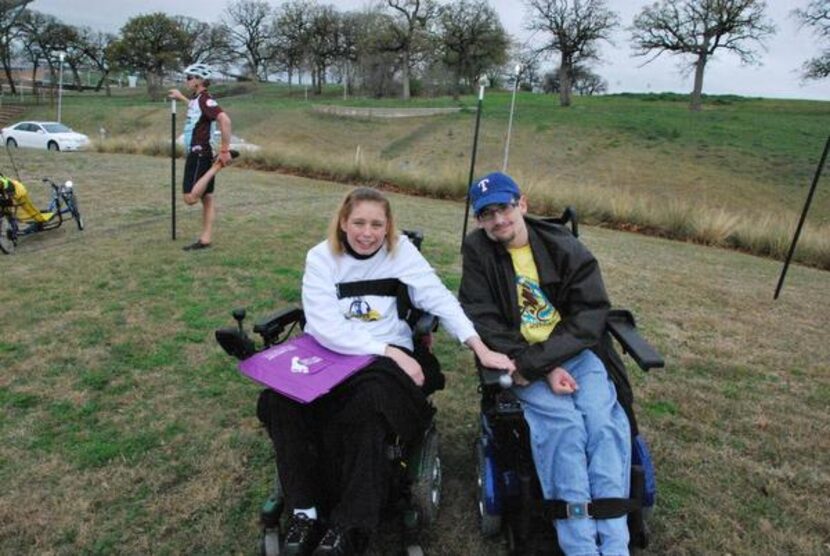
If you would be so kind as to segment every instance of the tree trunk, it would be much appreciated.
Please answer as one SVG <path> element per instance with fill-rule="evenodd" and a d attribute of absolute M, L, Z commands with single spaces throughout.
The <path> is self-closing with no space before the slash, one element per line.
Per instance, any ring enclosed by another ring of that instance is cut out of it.
<path fill-rule="evenodd" d="M 402 96 L 403 100 L 409 100 L 410 98 L 409 68 L 410 58 L 409 56 L 410 54 L 408 49 L 403 51 L 402 78 Z"/>
<path fill-rule="evenodd" d="M 703 81 L 705 66 L 707 62 L 707 57 L 705 53 L 699 55 L 695 65 L 695 73 L 693 90 L 691 96 L 690 110 L 696 112 L 701 110 L 702 104 L 701 100 Z"/>
<path fill-rule="evenodd" d="M 148 93 L 151 100 L 155 101 L 160 100 L 161 96 L 161 85 L 163 78 L 163 76 L 156 74 L 149 70 L 146 74 Z"/>
<path fill-rule="evenodd" d="M 559 93 L 560 97 L 560 106 L 567 107 L 571 105 L 571 89 L 572 85 L 571 80 L 571 62 L 569 57 L 562 55 L 559 71 L 560 89 Z"/>
<path fill-rule="evenodd" d="M 83 92 L 83 85 L 77 65 L 71 64 L 70 66 L 71 72 L 72 70 L 74 84 L 78 92 Z"/>
<path fill-rule="evenodd" d="M 38 65 L 35 61 L 32 68 L 32 78 L 31 76 L 32 84 L 32 93 L 35 98 L 37 98 L 39 88 L 37 84 L 37 75 Z"/>
<path fill-rule="evenodd" d="M 10 91 L 12 95 L 17 95 L 17 90 L 13 78 L 11 74 L 11 65 L 8 59 L 8 51 L 4 50 L 2 55 L 4 70 L 5 74 L 10 87 Z"/>

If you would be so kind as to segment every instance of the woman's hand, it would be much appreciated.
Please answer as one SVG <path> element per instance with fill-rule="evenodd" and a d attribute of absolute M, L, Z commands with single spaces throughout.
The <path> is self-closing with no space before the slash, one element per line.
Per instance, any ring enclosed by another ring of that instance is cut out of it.
<path fill-rule="evenodd" d="M 548 373 L 546 378 L 549 385 L 553 392 L 558 395 L 571 394 L 578 390 L 578 385 L 574 378 L 564 368 L 558 367 Z"/>
<path fill-rule="evenodd" d="M 392 346 L 387 346 L 385 350 L 384 355 L 388 357 L 394 361 L 413 381 L 419 387 L 424 384 L 425 378 L 423 371 L 419 363 L 412 357 L 400 349 Z"/>
<path fill-rule="evenodd" d="M 511 373 L 515 370 L 515 363 L 507 356 L 501 353 L 495 352 L 485 347 L 481 353 L 476 353 L 477 356 L 482 366 L 489 368 L 507 371 Z"/>
<path fill-rule="evenodd" d="M 177 89 L 170 89 L 168 92 L 168 98 L 174 100 L 179 100 L 184 102 L 188 102 L 190 100 L 186 96 Z"/>
<path fill-rule="evenodd" d="M 482 366 L 489 368 L 508 371 L 509 372 L 515 371 L 515 363 L 507 356 L 501 353 L 490 350 L 479 336 L 473 336 L 465 341 L 466 345 L 472 349 Z"/>

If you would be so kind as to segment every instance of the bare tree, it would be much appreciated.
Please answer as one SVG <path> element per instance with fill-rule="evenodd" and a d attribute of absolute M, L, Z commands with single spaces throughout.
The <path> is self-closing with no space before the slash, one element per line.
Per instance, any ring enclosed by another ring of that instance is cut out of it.
<path fill-rule="evenodd" d="M 290 93 L 294 72 L 299 73 L 304 59 L 308 52 L 308 45 L 311 22 L 311 15 L 314 5 L 311 0 L 292 0 L 281 5 L 276 10 L 272 25 L 272 37 L 274 41 L 276 58 L 287 73 L 289 90 Z"/>
<path fill-rule="evenodd" d="M 388 30 L 387 43 L 383 46 L 383 50 L 395 52 L 400 56 L 400 63 L 402 87 L 402 98 L 406 100 L 410 99 L 410 74 L 417 53 L 429 43 L 428 34 L 428 26 L 436 11 L 436 6 L 433 0 L 387 0 L 387 5 L 393 12 L 394 16 L 389 20 L 390 26 Z"/>
<path fill-rule="evenodd" d="M 812 0 L 805 9 L 797 9 L 792 12 L 802 26 L 810 27 L 818 39 L 825 43 L 824 49 L 820 55 L 805 62 L 803 66 L 803 78 L 808 79 L 822 79 L 830 76 L 830 0 Z"/>
<path fill-rule="evenodd" d="M 607 8 L 605 0 L 527 0 L 527 5 L 530 9 L 530 18 L 527 26 L 528 30 L 544 32 L 546 43 L 537 50 L 541 52 L 558 52 L 560 56 L 560 88 L 559 93 L 561 106 L 569 106 L 571 102 L 571 78 L 575 64 L 598 58 L 597 43 L 601 40 L 609 41 L 610 32 L 618 25 L 619 17 Z"/>
<path fill-rule="evenodd" d="M 707 64 L 716 51 L 723 50 L 738 55 L 742 63 L 749 64 L 757 63 L 756 51 L 751 48 L 753 44 L 763 46 L 764 39 L 775 32 L 775 27 L 765 16 L 766 3 L 762 0 L 663 0 L 652 5 L 644 7 L 634 20 L 631 30 L 636 55 L 645 56 L 653 52 L 654 56 L 645 63 L 651 62 L 664 52 L 693 56 L 694 82 L 690 108 L 694 111 L 700 111 L 704 72 Z"/>
<path fill-rule="evenodd" d="M 11 72 L 12 47 L 19 33 L 18 19 L 25 13 L 25 6 L 34 0 L 0 0 L 0 59 L 2 59 L 3 68 L 12 93 L 16 95 L 16 89 Z"/>
<path fill-rule="evenodd" d="M 360 13 L 360 33 L 357 44 L 358 58 L 356 72 L 363 88 L 371 95 L 378 98 L 395 94 L 394 87 L 394 77 L 398 70 L 400 62 L 397 52 L 388 48 L 394 39 L 390 36 L 392 24 L 390 15 L 376 9 Z"/>
<path fill-rule="evenodd" d="M 182 65 L 188 65 L 199 62 L 207 63 L 215 67 L 225 66 L 235 58 L 231 48 L 230 29 L 222 23 L 214 24 L 206 23 L 187 16 L 174 16 L 173 18 L 187 38 L 185 51 L 181 55 Z"/>
<path fill-rule="evenodd" d="M 340 35 L 341 31 L 339 16 L 332 6 L 315 6 L 311 15 L 308 38 L 308 54 L 312 72 L 312 85 L 316 94 L 321 94 L 323 85 L 326 81 L 327 70 L 338 56 L 341 39 Z"/>
<path fill-rule="evenodd" d="M 508 37 L 495 11 L 483 0 L 461 0 L 453 3 L 444 5 L 439 9 L 437 21 L 443 62 L 454 74 L 453 97 L 458 98 L 460 82 L 463 78 L 467 87 L 472 87 L 478 76 L 491 69 L 501 66 L 507 59 Z"/>
<path fill-rule="evenodd" d="M 572 68 L 572 72 L 570 76 L 572 87 L 579 95 L 592 96 L 590 95 L 606 92 L 608 88 L 607 82 L 589 68 L 581 65 L 577 65 Z M 546 73 L 543 78 L 542 86 L 544 93 L 559 93 L 561 88 L 560 73 L 558 68 L 556 71 Z"/>
<path fill-rule="evenodd" d="M 228 5 L 226 12 L 230 21 L 228 25 L 232 43 L 236 50 L 242 52 L 251 74 L 256 79 L 267 80 L 267 62 L 273 53 L 271 49 L 272 43 L 269 33 L 269 25 L 272 15 L 271 5 L 263 0 L 237 0 Z"/>
<path fill-rule="evenodd" d="M 110 44 L 116 40 L 115 35 L 108 33 L 93 30 L 87 27 L 83 27 L 78 31 L 84 42 L 84 53 L 86 57 L 94 66 L 100 74 L 99 80 L 94 87 L 95 91 L 100 91 L 101 87 L 105 86 L 107 96 L 111 95 L 109 80 L 110 65 L 107 56 L 107 50 Z"/>
<path fill-rule="evenodd" d="M 45 62 L 49 70 L 53 95 L 58 76 L 57 65 L 58 56 L 56 52 L 65 50 L 64 38 L 60 30 L 63 25 L 53 16 L 34 11 L 26 10 L 19 19 L 19 31 L 18 38 L 22 44 L 27 57 L 32 65 L 32 74 L 33 92 L 36 92 L 38 85 L 37 75 L 41 62 Z"/>

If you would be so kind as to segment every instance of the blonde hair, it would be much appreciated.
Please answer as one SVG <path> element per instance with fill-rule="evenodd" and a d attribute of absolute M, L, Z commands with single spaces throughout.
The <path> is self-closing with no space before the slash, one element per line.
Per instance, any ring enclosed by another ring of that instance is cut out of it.
<path fill-rule="evenodd" d="M 349 192 L 344 198 L 338 210 L 330 222 L 328 236 L 329 245 L 333 253 L 337 255 L 343 254 L 346 250 L 346 235 L 341 226 L 349 217 L 357 204 L 363 202 L 374 202 L 380 204 L 384 209 L 386 221 L 386 241 L 390 252 L 394 252 L 398 239 L 398 233 L 395 227 L 390 202 L 379 190 L 367 187 L 358 187 Z"/>

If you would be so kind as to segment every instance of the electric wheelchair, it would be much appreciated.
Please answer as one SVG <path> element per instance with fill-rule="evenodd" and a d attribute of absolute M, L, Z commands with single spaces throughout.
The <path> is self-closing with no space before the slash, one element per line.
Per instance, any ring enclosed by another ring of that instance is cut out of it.
<path fill-rule="evenodd" d="M 645 548 L 648 543 L 647 518 L 655 505 L 656 489 L 653 466 L 644 440 L 639 434 L 632 408 L 633 399 L 623 363 L 610 344 L 607 350 L 610 361 L 604 361 L 630 423 L 632 438 L 632 467 L 629 499 L 606 499 L 583 504 L 544 501 L 532 457 L 528 427 L 519 401 L 510 389 L 510 377 L 499 371 L 478 367 L 481 397 L 480 430 L 475 446 L 477 470 L 479 523 L 482 535 L 489 537 L 504 533 L 509 552 L 516 555 L 535 554 L 561 554 L 552 519 L 598 517 L 614 517 L 627 514 L 631 549 Z M 610 312 L 607 322 L 608 332 L 644 371 L 665 366 L 663 359 L 638 333 L 633 315 L 628 311 L 616 309 Z M 546 220 L 551 223 L 570 227 L 571 233 L 578 238 L 578 226 L 575 212 L 569 207 L 561 217 Z"/>
<path fill-rule="evenodd" d="M 421 438 L 414 442 L 403 443 L 396 435 L 390 433 L 386 440 L 385 450 L 391 470 L 387 501 L 383 516 L 398 516 L 401 529 L 402 553 L 411 556 L 424 555 L 417 541 L 420 530 L 435 522 L 440 503 L 442 472 L 439 451 L 439 435 L 433 419 Z M 231 312 L 238 326 L 216 330 L 217 341 L 228 354 L 240 360 L 245 360 L 258 352 L 286 341 L 306 325 L 302 308 L 292 307 L 276 311 L 256 322 L 252 331 L 261 337 L 261 348 L 244 330 L 245 309 L 237 309 Z M 260 521 L 262 528 L 260 551 L 264 556 L 279 555 L 286 531 L 283 517 L 285 502 L 278 471 L 275 476 L 272 492 L 260 509 Z M 418 310 L 410 304 L 404 287 L 398 298 L 399 314 L 412 328 L 415 351 L 425 350 L 431 354 L 432 336 L 438 326 L 438 318 Z M 445 379 L 435 363 L 437 374 L 432 377 L 432 391 L 443 389 Z M 422 232 L 404 231 L 419 249 L 423 239 Z"/>

